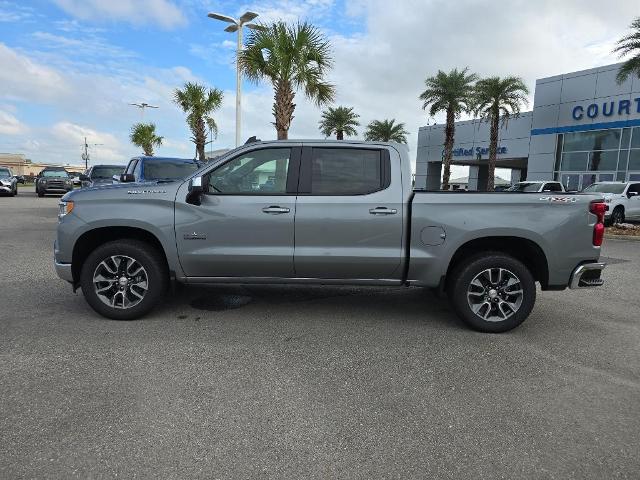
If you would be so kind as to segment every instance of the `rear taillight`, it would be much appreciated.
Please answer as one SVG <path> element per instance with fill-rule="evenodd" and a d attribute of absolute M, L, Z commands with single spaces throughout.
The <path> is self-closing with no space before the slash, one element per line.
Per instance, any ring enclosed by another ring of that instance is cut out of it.
<path fill-rule="evenodd" d="M 593 246 L 601 246 L 603 241 L 605 229 L 604 224 L 604 220 L 605 214 L 607 207 L 603 200 L 598 200 L 590 202 L 589 211 L 593 214 L 597 216 L 597 222 L 594 227 L 593 236 Z"/>

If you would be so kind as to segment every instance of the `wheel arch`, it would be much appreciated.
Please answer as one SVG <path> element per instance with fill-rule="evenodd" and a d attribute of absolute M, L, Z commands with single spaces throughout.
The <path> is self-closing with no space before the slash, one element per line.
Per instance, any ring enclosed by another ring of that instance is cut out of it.
<path fill-rule="evenodd" d="M 101 245 L 111 241 L 126 239 L 133 239 L 145 242 L 157 250 L 161 257 L 167 265 L 168 269 L 171 271 L 165 250 L 157 236 L 147 230 L 138 227 L 116 226 L 102 227 L 95 228 L 83 233 L 74 244 L 72 256 L 72 273 L 74 286 L 78 285 L 81 270 L 85 260 L 91 252 Z"/>
<path fill-rule="evenodd" d="M 470 240 L 459 247 L 454 253 L 448 266 L 445 279 L 448 283 L 455 268 L 463 261 L 484 252 L 494 252 L 507 254 L 521 261 L 531 272 L 535 280 L 539 282 L 544 290 L 548 287 L 549 275 L 549 270 L 547 257 L 541 247 L 535 242 L 526 238 L 514 236 L 489 236 Z"/>

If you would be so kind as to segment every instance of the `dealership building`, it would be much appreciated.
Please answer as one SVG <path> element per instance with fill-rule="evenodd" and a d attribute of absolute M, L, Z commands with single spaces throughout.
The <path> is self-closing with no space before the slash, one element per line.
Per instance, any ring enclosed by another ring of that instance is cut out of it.
<path fill-rule="evenodd" d="M 496 167 L 512 169 L 511 182 L 521 180 L 559 180 L 570 190 L 581 189 L 596 181 L 619 181 L 640 180 L 640 78 L 631 75 L 623 84 L 617 84 L 616 75 L 621 64 L 607 66 L 544 78 L 536 80 L 533 110 L 521 113 L 519 117 L 510 119 L 500 130 Z M 487 121 L 475 120 L 456 122 L 455 137 L 452 164 L 470 166 L 468 185 L 470 190 L 482 190 L 486 188 L 488 167 L 489 127 Z M 416 168 L 416 188 L 440 189 L 442 161 L 444 146 L 444 125 L 434 125 L 419 128 Z"/>

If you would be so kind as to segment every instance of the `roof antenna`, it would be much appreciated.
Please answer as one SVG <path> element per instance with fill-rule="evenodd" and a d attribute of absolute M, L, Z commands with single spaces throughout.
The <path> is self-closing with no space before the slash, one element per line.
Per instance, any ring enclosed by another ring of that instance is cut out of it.
<path fill-rule="evenodd" d="M 245 141 L 245 145 L 257 142 L 258 142 L 262 141 L 255 136 L 251 136 L 253 137 L 248 138 L 246 142 Z"/>

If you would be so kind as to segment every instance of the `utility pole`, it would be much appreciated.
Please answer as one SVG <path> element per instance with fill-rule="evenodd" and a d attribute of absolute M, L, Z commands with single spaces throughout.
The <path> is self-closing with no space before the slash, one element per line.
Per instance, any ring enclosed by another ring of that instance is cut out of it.
<path fill-rule="evenodd" d="M 85 172 L 88 168 L 88 164 L 90 159 L 90 156 L 88 150 L 89 146 L 100 146 L 105 144 L 97 144 L 99 143 L 92 144 L 88 144 L 87 141 L 87 137 L 84 137 L 83 153 L 82 153 L 81 157 L 82 159 L 85 163 Z"/>

